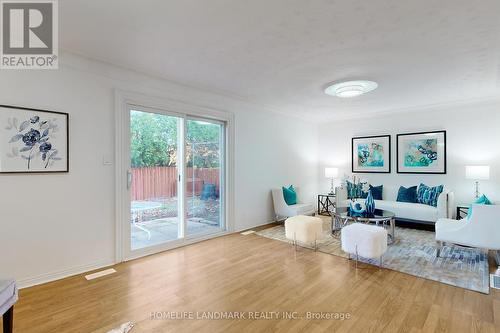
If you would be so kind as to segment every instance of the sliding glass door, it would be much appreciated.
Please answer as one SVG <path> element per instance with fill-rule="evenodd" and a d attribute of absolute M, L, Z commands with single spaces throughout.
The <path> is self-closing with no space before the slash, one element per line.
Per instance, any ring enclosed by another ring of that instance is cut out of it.
<path fill-rule="evenodd" d="M 223 151 L 224 141 L 224 124 L 211 121 L 196 119 L 188 119 L 186 122 L 186 193 L 187 199 L 186 203 L 187 215 L 187 235 L 193 235 L 210 233 L 220 231 L 223 227 L 221 200 L 223 185 L 222 178 L 224 161 Z"/>
<path fill-rule="evenodd" d="M 201 118 L 194 118 L 180 114 L 175 114 L 160 110 L 143 108 L 138 106 L 128 106 L 126 155 L 130 157 L 127 166 L 127 188 L 128 224 L 125 228 L 128 248 L 125 253 L 131 253 L 154 249 L 160 251 L 165 248 L 183 244 L 184 240 L 210 236 L 225 230 L 224 216 L 225 152 L 225 123 Z"/>
<path fill-rule="evenodd" d="M 177 160 L 179 140 L 179 129 L 182 118 L 161 114 L 130 109 L 130 196 L 131 204 L 130 208 L 131 230 L 130 237 L 132 250 L 160 244 L 177 239 L 181 236 L 179 230 L 179 211 L 178 188 L 179 169 Z"/>

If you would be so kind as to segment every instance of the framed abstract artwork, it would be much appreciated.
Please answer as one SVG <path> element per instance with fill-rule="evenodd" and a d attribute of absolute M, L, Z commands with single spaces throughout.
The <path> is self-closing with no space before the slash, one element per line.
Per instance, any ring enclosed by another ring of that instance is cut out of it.
<path fill-rule="evenodd" d="M 69 172 L 69 115 L 65 113 L 11 106 L 0 105 L 0 173 L 36 173 Z"/>
<path fill-rule="evenodd" d="M 446 174 L 447 169 L 446 144 L 446 131 L 440 131 L 400 134 L 397 135 L 397 172 L 411 174 Z"/>
<path fill-rule="evenodd" d="M 391 173 L 391 139 L 390 135 L 383 135 L 381 136 L 357 137 L 352 138 L 352 173 Z"/>

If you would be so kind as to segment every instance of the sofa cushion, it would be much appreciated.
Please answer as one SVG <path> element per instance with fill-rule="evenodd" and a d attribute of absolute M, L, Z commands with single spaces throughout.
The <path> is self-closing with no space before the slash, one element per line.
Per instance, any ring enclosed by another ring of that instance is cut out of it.
<path fill-rule="evenodd" d="M 289 207 L 295 214 L 296 215 L 307 215 L 312 214 L 315 212 L 315 208 L 313 204 L 302 203 L 298 203 L 294 205 L 290 205 Z"/>
<path fill-rule="evenodd" d="M 436 207 L 437 205 L 438 198 L 442 191 L 443 191 L 444 187 L 445 186 L 441 185 L 434 187 L 430 187 L 422 183 L 421 183 L 417 191 L 417 202 L 419 203 L 428 205 Z"/>
<path fill-rule="evenodd" d="M 401 186 L 400 187 L 398 193 L 397 200 L 395 201 L 400 202 L 418 203 L 417 202 L 417 186 L 410 187 L 408 188 Z"/>
<path fill-rule="evenodd" d="M 377 209 L 381 209 L 390 211 L 396 214 L 394 215 L 398 218 L 414 220 L 430 222 L 435 222 L 439 219 L 438 213 L 438 209 L 435 207 L 423 204 L 402 202 L 388 201 L 383 200 L 381 201 L 376 201 L 375 206 Z"/>

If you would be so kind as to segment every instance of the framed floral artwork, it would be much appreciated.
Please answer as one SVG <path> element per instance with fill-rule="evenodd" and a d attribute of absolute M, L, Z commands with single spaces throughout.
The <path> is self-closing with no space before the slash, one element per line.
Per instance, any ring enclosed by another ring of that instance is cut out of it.
<path fill-rule="evenodd" d="M 14 106 L 0 105 L 0 173 L 36 173 L 69 172 L 69 115 L 66 113 L 19 107 Z"/>
<path fill-rule="evenodd" d="M 446 131 L 439 131 L 401 134 L 397 134 L 397 172 L 411 174 L 446 174 L 447 170 L 446 141 Z"/>
<path fill-rule="evenodd" d="M 391 173 L 391 139 L 390 135 L 381 135 L 383 136 L 378 136 L 356 137 L 352 138 L 352 173 Z"/>

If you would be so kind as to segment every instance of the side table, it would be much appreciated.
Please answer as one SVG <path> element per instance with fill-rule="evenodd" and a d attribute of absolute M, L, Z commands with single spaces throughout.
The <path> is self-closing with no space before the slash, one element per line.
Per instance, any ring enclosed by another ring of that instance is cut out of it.
<path fill-rule="evenodd" d="M 322 194 L 318 195 L 318 200 L 317 207 L 318 215 L 322 215 L 331 216 L 331 212 L 335 207 L 335 194 Z"/>
<path fill-rule="evenodd" d="M 457 205 L 456 214 L 456 219 L 459 220 L 465 218 L 468 214 L 469 209 L 470 205 L 466 204 L 459 204 Z"/>

